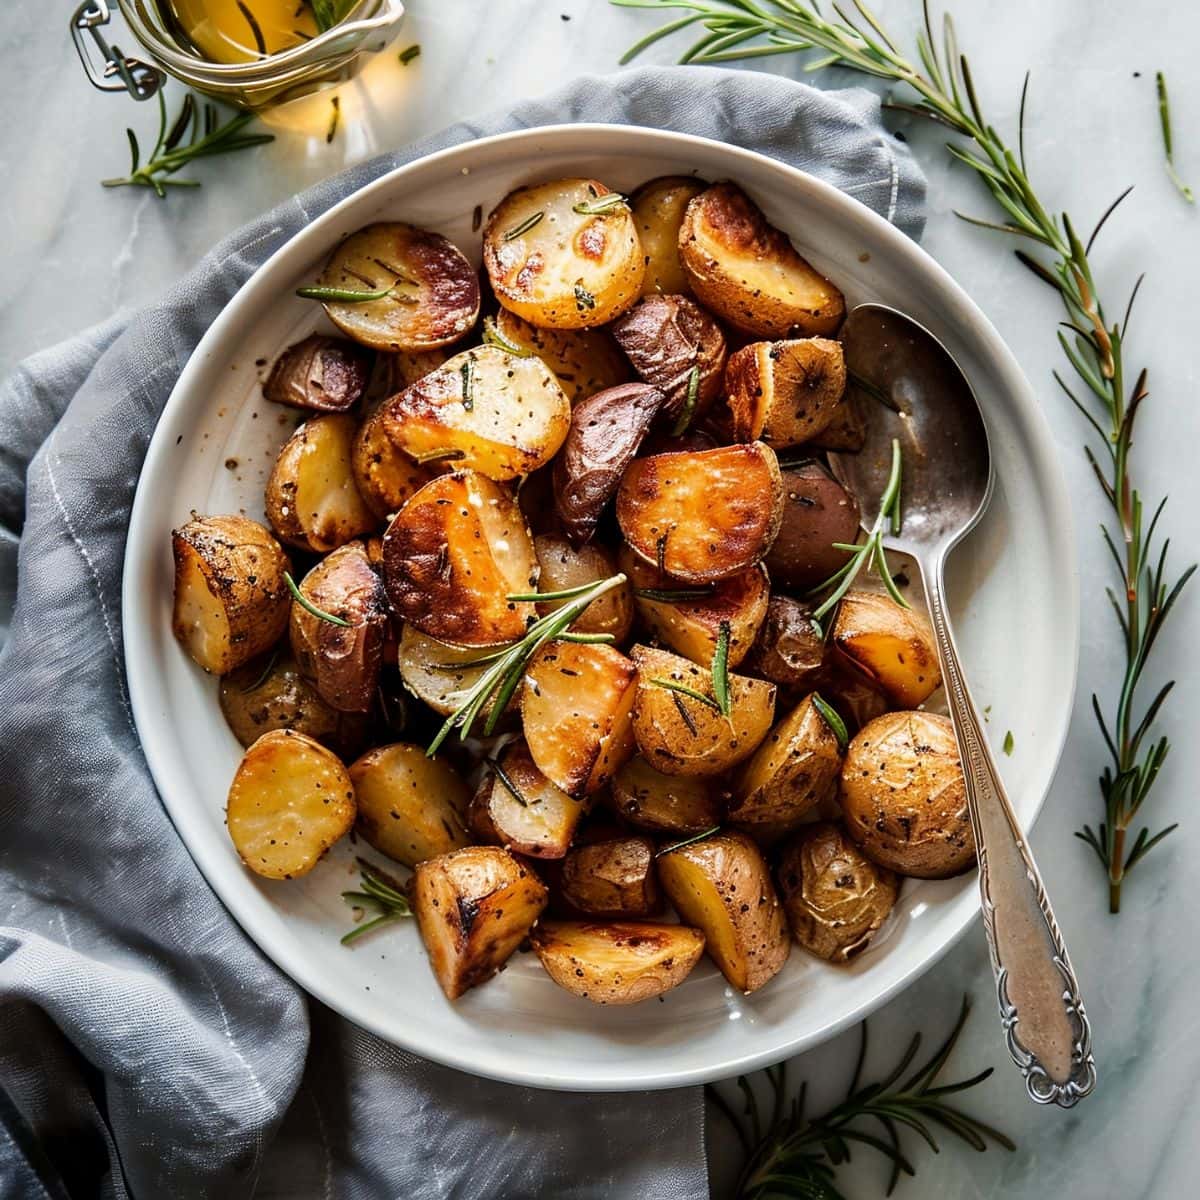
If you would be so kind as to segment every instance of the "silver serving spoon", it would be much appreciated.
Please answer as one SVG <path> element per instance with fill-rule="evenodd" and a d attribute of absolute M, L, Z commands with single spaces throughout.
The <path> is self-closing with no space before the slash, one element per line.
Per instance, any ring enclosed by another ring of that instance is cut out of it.
<path fill-rule="evenodd" d="M 860 500 L 864 528 L 871 528 L 890 471 L 892 438 L 899 437 L 903 454 L 902 533 L 886 545 L 913 558 L 920 567 L 948 702 L 963 765 L 970 815 L 978 851 L 982 911 L 1009 1052 L 1023 1074 L 1032 1100 L 1069 1107 L 1092 1091 L 1095 1081 L 1090 1028 L 1065 946 L 1031 852 L 1013 812 L 991 754 L 955 648 L 944 597 L 944 567 L 948 554 L 980 520 L 992 493 L 993 473 L 986 429 L 974 393 L 960 368 L 934 335 L 903 314 L 881 305 L 863 304 L 852 310 L 841 332 L 848 370 L 870 390 L 884 393 L 897 412 L 878 407 L 867 424 L 866 444 L 859 454 L 830 454 L 832 469 Z"/>

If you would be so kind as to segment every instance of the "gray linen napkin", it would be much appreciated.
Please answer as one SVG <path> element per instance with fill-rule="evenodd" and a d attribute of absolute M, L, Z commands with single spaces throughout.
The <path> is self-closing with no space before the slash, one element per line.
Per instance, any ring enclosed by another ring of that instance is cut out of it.
<path fill-rule="evenodd" d="M 7 1197 L 378 1197 L 639 1197 L 696 1200 L 707 1195 L 701 1090 L 608 1096 L 540 1092 L 476 1079 L 393 1048 L 308 999 L 257 951 L 211 893 L 159 804 L 130 718 L 122 667 L 120 585 L 128 513 L 149 436 L 181 368 L 210 322 L 258 265 L 317 213 L 397 164 L 470 138 L 535 125 L 585 120 L 646 125 L 708 136 L 766 152 L 830 180 L 916 237 L 921 228 L 922 180 L 909 155 L 880 128 L 877 98 L 861 90 L 828 93 L 765 75 L 713 70 L 641 69 L 589 79 L 356 167 L 307 191 L 229 237 L 160 302 L 29 359 L 0 389 L 0 639 L 15 597 L 8 640 L 0 654 L 0 1195 Z"/>

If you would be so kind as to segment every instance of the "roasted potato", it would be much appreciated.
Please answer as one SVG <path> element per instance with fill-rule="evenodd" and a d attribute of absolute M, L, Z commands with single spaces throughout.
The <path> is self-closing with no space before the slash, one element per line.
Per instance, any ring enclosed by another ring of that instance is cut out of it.
<path fill-rule="evenodd" d="M 563 897 L 572 908 L 587 915 L 620 918 L 652 915 L 661 908 L 661 899 L 654 867 L 656 846 L 648 837 L 625 836 L 579 846 L 570 851 L 563 863 L 561 887 Z"/>
<path fill-rule="evenodd" d="M 843 749 L 836 734 L 808 696 L 773 728 L 754 755 L 743 767 L 733 784 L 733 799 L 728 812 L 729 821 L 749 824 L 768 823 L 779 827 L 796 824 L 836 793 L 842 762 Z"/>
<path fill-rule="evenodd" d="M 625 203 L 603 199 L 611 193 L 604 185 L 589 179 L 564 179 L 519 189 L 509 194 L 490 215 L 483 236 L 483 260 L 492 288 L 500 305 L 536 325 L 551 328 L 588 328 L 607 324 L 639 298 L 646 269 L 632 214 Z"/>
<path fill-rule="evenodd" d="M 812 690 L 826 659 L 826 650 L 823 633 L 813 618 L 811 606 L 784 595 L 770 595 L 766 613 L 754 645 L 744 663 L 748 673 L 770 681 L 786 688 Z"/>
<path fill-rule="evenodd" d="M 354 480 L 361 497 L 379 521 L 390 518 L 427 482 L 434 477 L 435 468 L 422 466 L 408 456 L 388 435 L 383 410 L 377 409 L 358 426 L 352 448 L 352 468 Z"/>
<path fill-rule="evenodd" d="M 390 289 L 387 295 L 375 300 L 328 301 L 324 306 L 329 317 L 343 332 L 362 344 L 384 351 L 422 351 L 452 344 L 471 330 L 479 316 L 480 292 L 478 277 L 461 251 L 441 235 L 400 222 L 385 222 L 371 225 L 346 238 L 334 251 L 318 281 L 319 286 L 361 293 Z"/>
<path fill-rule="evenodd" d="M 443 365 L 450 356 L 450 351 L 444 347 L 426 350 L 402 351 L 377 355 L 388 371 L 388 386 L 384 395 L 389 396 L 404 389 Z"/>
<path fill-rule="evenodd" d="M 552 534 L 535 536 L 534 546 L 540 569 L 539 590 L 548 594 L 604 581 L 618 572 L 610 552 L 594 543 L 575 547 L 565 538 Z M 611 634 L 618 643 L 625 639 L 631 629 L 634 613 L 632 590 L 627 582 L 595 599 L 571 625 L 572 632 L 592 634 Z M 538 602 L 537 609 L 539 615 L 547 615 L 568 601 Z"/>
<path fill-rule="evenodd" d="M 355 420 L 345 413 L 315 416 L 298 427 L 281 449 L 267 483 L 265 498 L 266 516 L 277 535 L 291 545 L 317 553 L 325 553 L 374 529 L 378 521 L 359 493 L 352 470 Z"/>
<path fill-rule="evenodd" d="M 521 715 L 525 735 L 534 763 L 553 783 L 572 796 L 590 795 L 603 787 L 634 752 L 632 714 L 636 691 L 637 672 L 632 661 L 609 645 L 552 641 L 527 665 L 521 697 Z"/>
<path fill-rule="evenodd" d="M 173 632 L 194 661 L 210 673 L 227 674 L 273 646 L 287 627 L 290 598 L 283 576 L 290 568 L 289 558 L 269 531 L 257 522 L 241 515 L 195 517 L 172 534 L 174 569 Z"/>
<path fill-rule="evenodd" d="M 396 743 L 371 749 L 348 768 L 357 801 L 356 831 L 377 851 L 409 867 L 471 844 L 464 822 L 469 790 L 456 771 L 441 759 L 427 757 L 423 746 Z"/>
<path fill-rule="evenodd" d="M 842 293 L 799 255 L 785 234 L 770 224 L 762 212 L 736 184 L 725 182 L 713 185 L 689 202 L 679 236 L 679 257 L 693 293 L 705 307 L 743 332 L 760 337 L 782 338 L 794 335 L 828 335 L 837 329 L 846 311 Z"/>
<path fill-rule="evenodd" d="M 750 651 L 767 611 L 769 588 L 767 573 L 760 564 L 705 588 L 688 588 L 660 580 L 656 568 L 643 561 L 628 547 L 622 547 L 619 565 L 633 583 L 637 611 L 648 631 L 670 649 L 698 663 L 706 665 L 712 662 L 723 623 L 729 626 L 728 667 L 737 667 Z"/>
<path fill-rule="evenodd" d="M 575 543 L 589 541 L 609 500 L 616 493 L 624 472 L 628 468 L 665 400 L 661 392 L 642 383 L 633 383 L 611 388 L 584 399 L 575 406 L 565 443 L 553 466 L 554 503 L 564 530 Z"/>
<path fill-rule="evenodd" d="M 470 691 L 488 667 L 469 665 L 486 653 L 477 648 L 449 645 L 424 634 L 407 622 L 402 629 L 397 650 L 397 666 L 406 689 L 441 716 L 449 716 L 461 707 Z M 487 717 L 492 709 L 490 703 L 484 706 L 481 715 Z"/>
<path fill-rule="evenodd" d="M 661 854 L 657 861 L 661 883 L 682 921 L 703 931 L 707 952 L 732 986 L 745 993 L 756 991 L 777 974 L 788 958 L 790 942 L 784 911 L 774 888 L 765 859 L 753 841 L 741 832 L 724 832 Z"/>
<path fill-rule="evenodd" d="M 941 683 L 940 669 L 932 630 L 926 616 L 914 609 L 901 607 L 886 594 L 853 589 L 841 600 L 831 636 L 837 651 L 866 673 L 888 696 L 894 704 L 912 709 L 924 702 Z"/>
<path fill-rule="evenodd" d="M 338 338 L 314 334 L 287 348 L 275 363 L 263 387 L 263 394 L 268 401 L 315 412 L 344 412 L 354 407 L 362 397 L 369 379 L 372 365 L 370 353 L 354 343 Z"/>
<path fill-rule="evenodd" d="M 716 711 L 711 671 L 669 652 L 638 645 L 630 653 L 638 672 L 633 718 L 634 737 L 642 754 L 657 770 L 670 775 L 717 775 L 749 757 L 767 735 L 774 713 L 775 688 L 771 683 L 729 674 L 731 710 L 729 718 Z M 710 699 L 704 703 L 663 684 L 679 684 Z"/>
<path fill-rule="evenodd" d="M 476 471 L 464 470 L 434 478 L 410 499 L 389 526 L 383 541 L 383 574 L 388 595 L 396 614 L 428 636 L 463 646 L 487 646 L 520 639 L 535 614 L 533 602 L 509 602 L 508 595 L 534 592 L 539 573 L 532 540 L 510 491 Z"/>
<path fill-rule="evenodd" d="M 641 300 L 612 326 L 613 335 L 640 378 L 646 383 L 659 389 L 666 396 L 665 412 L 673 421 L 684 414 L 690 396 L 694 402 L 688 421 L 708 410 L 722 391 L 726 362 L 726 339 L 718 323 L 687 297 L 676 295 L 652 295 Z M 691 397 L 693 373 L 696 377 L 695 396 Z"/>
<path fill-rule="evenodd" d="M 551 461 L 564 441 L 572 418 L 569 401 L 553 375 L 537 357 L 517 357 L 495 346 L 483 346 L 458 354 L 385 403 L 379 414 L 385 436 L 419 464 L 441 454 L 452 458 L 456 468 L 474 469 L 500 482 L 528 474 Z"/>
<path fill-rule="evenodd" d="M 329 750 L 311 738 L 290 730 L 278 730 L 265 733 L 245 751 L 228 793 L 226 821 L 232 841 L 244 864 L 258 875 L 275 879 L 290 879 L 309 872 L 332 845 L 349 831 L 355 819 L 355 796 L 351 780 L 340 760 Z"/>
<path fill-rule="evenodd" d="M 838 964 L 848 963 L 864 951 L 892 911 L 900 889 L 896 875 L 868 860 L 839 826 L 825 821 L 806 825 L 783 850 L 776 873 L 785 911 L 795 942 L 819 958 Z"/>
<path fill-rule="evenodd" d="M 900 874 L 924 878 L 951 877 L 969 868 L 976 856 L 966 797 L 965 784 L 952 724 L 947 717 L 927 712 L 890 712 L 866 724 L 853 739 L 843 765 L 840 794 L 847 833 L 871 860 Z"/>
<path fill-rule="evenodd" d="M 639 755 L 625 764 L 613 779 L 610 796 L 613 808 L 628 824 L 651 832 L 684 835 L 700 833 L 721 824 L 724 816 L 724 804 L 719 789 L 713 781 L 701 776 L 667 775 L 658 771 Z"/>
<path fill-rule="evenodd" d="M 704 951 L 705 939 L 700 931 L 683 926 L 652 922 L 601 923 L 551 920 L 539 923 L 531 937 L 534 950 L 553 981 L 576 996 L 604 1005 L 628 1004 L 658 997 L 684 981 Z"/>
<path fill-rule="evenodd" d="M 785 470 L 783 474 L 784 505 L 780 529 L 764 561 L 775 587 L 805 592 L 818 587 L 844 566 L 849 558 L 846 552 L 835 549 L 834 543 L 854 544 L 860 533 L 860 509 L 856 498 L 815 461 Z"/>
<path fill-rule="evenodd" d="M 453 1000 L 493 976 L 526 937 L 549 899 L 546 888 L 530 869 L 503 848 L 478 846 L 465 848 L 422 862 L 416 867 L 413 882 L 413 908 L 434 974 L 447 998 Z"/>
<path fill-rule="evenodd" d="M 745 571 L 763 558 L 777 535 L 784 508 L 782 479 L 774 451 L 759 442 L 691 453 L 669 453 L 634 460 L 625 471 L 617 495 L 617 519 L 626 541 L 641 557 L 677 579 L 694 584 L 711 583 Z"/>
<path fill-rule="evenodd" d="M 490 831 L 497 842 L 518 853 L 540 859 L 561 859 L 568 852 L 578 824 L 589 808 L 585 800 L 572 797 L 549 780 L 536 765 L 526 744 L 515 741 L 506 748 L 492 777 L 483 784 L 479 792 L 486 804 L 487 824 L 480 827 Z"/>
<path fill-rule="evenodd" d="M 679 258 L 679 232 L 688 202 L 708 186 L 704 181 L 684 176 L 663 176 L 646 182 L 637 189 L 630 200 L 634 219 L 646 263 L 645 276 L 642 287 L 642 295 L 687 293 L 689 286 Z"/>

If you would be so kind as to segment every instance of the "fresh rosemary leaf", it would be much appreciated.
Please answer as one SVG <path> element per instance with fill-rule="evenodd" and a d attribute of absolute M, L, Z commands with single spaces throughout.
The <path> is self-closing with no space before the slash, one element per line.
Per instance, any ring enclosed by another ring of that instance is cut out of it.
<path fill-rule="evenodd" d="M 379 289 L 361 290 L 315 285 L 298 288 L 295 294 L 299 297 L 324 302 L 347 303 L 363 303 L 385 299 L 393 294 L 394 285 Z"/>
<path fill-rule="evenodd" d="M 1006 732 L 1003 744 L 1003 751 L 1006 756 L 1011 756 L 1013 752 L 1015 744 L 1014 736 L 1011 730 Z"/>
<path fill-rule="evenodd" d="M 406 66 L 421 54 L 421 44 L 412 44 L 399 53 L 398 57 L 400 64 Z"/>
<path fill-rule="evenodd" d="M 840 715 L 820 694 L 814 692 L 812 696 L 812 704 L 824 720 L 837 740 L 839 751 L 844 754 L 848 747 L 850 739 L 847 728 Z"/>
<path fill-rule="evenodd" d="M 437 462 L 462 460 L 465 456 L 465 452 L 460 449 L 439 449 L 426 452 L 414 453 L 409 455 L 419 466 Z"/>
<path fill-rule="evenodd" d="M 323 33 L 333 28 L 347 17 L 359 0 L 307 0 L 312 11 L 319 31 Z"/>
<path fill-rule="evenodd" d="M 586 201 L 582 201 L 572 206 L 572 212 L 581 215 L 603 215 L 618 209 L 628 207 L 627 197 L 617 192 L 610 192 L 600 196 Z"/>
<path fill-rule="evenodd" d="M 665 855 L 707 839 L 720 831 L 720 826 L 712 826 L 704 831 L 661 848 L 655 854 L 655 859 Z"/>
<path fill-rule="evenodd" d="M 484 343 L 496 346 L 514 357 L 526 358 L 533 356 L 532 352 L 518 345 L 506 336 L 498 327 L 494 318 L 488 317 L 484 319 L 482 337 Z"/>
<path fill-rule="evenodd" d="M 689 375 L 688 385 L 684 404 L 679 416 L 671 430 L 672 436 L 681 436 L 689 427 L 694 417 L 700 379 L 700 371 L 699 366 L 693 366 Z"/>
<path fill-rule="evenodd" d="M 474 359 L 469 356 L 464 360 L 461 368 L 462 388 L 462 405 L 468 411 L 473 410 L 474 402 L 473 384 L 474 380 Z"/>
<path fill-rule="evenodd" d="M 1158 71 L 1156 75 L 1156 87 L 1166 166 L 1168 176 L 1183 198 L 1189 203 L 1195 204 L 1194 191 L 1178 176 L 1174 163 L 1172 130 L 1168 95 L 1164 72 Z"/>
<path fill-rule="evenodd" d="M 661 603 L 678 603 L 709 598 L 714 594 L 714 587 L 702 588 L 692 588 L 667 589 L 653 588 L 635 588 L 634 593 L 637 597 Z"/>
<path fill-rule="evenodd" d="M 690 698 L 718 712 L 722 711 L 719 702 L 713 698 L 673 680 L 655 677 L 648 680 L 652 684 Z"/>
<path fill-rule="evenodd" d="M 323 610 L 315 605 L 303 595 L 290 573 L 284 572 L 284 580 L 289 590 L 298 604 L 313 616 L 336 626 L 347 628 L 351 627 L 351 622 Z"/>
<path fill-rule="evenodd" d="M 523 808 L 529 807 L 529 802 L 511 778 L 498 761 L 489 760 L 489 763 L 501 784 Z"/>
<path fill-rule="evenodd" d="M 713 691 L 720 711 L 726 718 L 730 717 L 732 710 L 732 704 L 728 671 L 728 657 L 731 632 L 730 622 L 726 620 L 719 621 L 718 634 L 712 662 Z"/>
<path fill-rule="evenodd" d="M 508 594 L 505 599 L 510 602 L 544 602 L 573 599 L 591 590 L 596 585 L 589 583 L 570 588 L 552 592 L 537 592 Z"/>
<path fill-rule="evenodd" d="M 544 218 L 544 212 L 538 211 L 515 226 L 506 231 L 502 235 L 502 240 L 506 242 L 513 240 L 528 232 L 539 224 Z"/>
<path fill-rule="evenodd" d="M 347 903 L 357 908 L 367 907 L 374 908 L 378 915 L 352 929 L 340 939 L 341 945 L 348 945 L 367 933 L 387 923 L 412 916 L 412 911 L 406 896 L 390 880 L 363 860 L 359 858 L 361 890 L 343 892 L 342 897 Z"/>
<path fill-rule="evenodd" d="M 594 309 L 596 304 L 595 296 L 580 284 L 576 283 L 574 290 L 574 294 L 578 308 Z"/>

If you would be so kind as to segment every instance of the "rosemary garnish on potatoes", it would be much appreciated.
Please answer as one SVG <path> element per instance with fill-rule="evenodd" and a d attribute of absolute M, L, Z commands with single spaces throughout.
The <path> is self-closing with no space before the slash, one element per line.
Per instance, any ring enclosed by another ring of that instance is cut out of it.
<path fill-rule="evenodd" d="M 369 932 L 385 924 L 413 915 L 407 897 L 389 880 L 363 860 L 359 859 L 361 878 L 360 890 L 342 892 L 342 899 L 356 908 L 368 907 L 375 910 L 377 915 L 346 933 L 340 940 L 341 944 L 347 945 Z"/>
<path fill-rule="evenodd" d="M 534 356 L 532 351 L 520 346 L 502 332 L 497 325 L 495 319 L 491 316 L 484 318 L 482 334 L 482 339 L 485 344 L 493 345 L 503 350 L 514 357 L 526 358 Z"/>
<path fill-rule="evenodd" d="M 694 700 L 718 712 L 722 711 L 720 703 L 715 699 L 674 680 L 657 677 L 648 680 L 652 685 L 664 688 Z"/>
<path fill-rule="evenodd" d="M 694 417 L 700 380 L 700 366 L 693 366 L 689 374 L 688 385 L 683 407 L 671 431 L 672 436 L 680 436 L 687 431 Z"/>
<path fill-rule="evenodd" d="M 815 691 L 812 695 L 812 704 L 829 727 L 835 738 L 840 752 L 844 754 L 848 747 L 850 739 L 846 725 L 835 709 Z"/>
<path fill-rule="evenodd" d="M 464 360 L 461 368 L 462 390 L 462 403 L 464 408 L 469 411 L 473 410 L 474 404 L 474 392 L 473 388 L 474 378 L 474 358 L 468 355 Z"/>
<path fill-rule="evenodd" d="M 535 227 L 542 221 L 545 215 L 543 211 L 537 211 L 521 222 L 503 233 L 502 240 L 506 242 L 514 240 Z"/>
<path fill-rule="evenodd" d="M 720 831 L 720 825 L 714 825 L 706 830 L 662 847 L 655 852 L 655 859 L 665 855 L 707 839 Z"/>
<path fill-rule="evenodd" d="M 283 578 L 288 588 L 296 602 L 304 609 L 316 618 L 339 627 L 351 628 L 351 622 L 329 613 L 315 605 L 303 595 L 290 573 L 284 571 Z"/>
<path fill-rule="evenodd" d="M 602 215 L 628 206 L 627 197 L 618 192 L 609 192 L 594 199 L 578 202 L 572 206 L 572 212 L 581 215 Z"/>
<path fill-rule="evenodd" d="M 721 620 L 719 624 L 718 632 L 711 669 L 714 695 L 716 699 L 718 708 L 722 715 L 728 718 L 732 712 L 732 704 L 729 680 L 728 665 L 729 646 L 731 634 L 731 628 L 729 620 Z"/>

